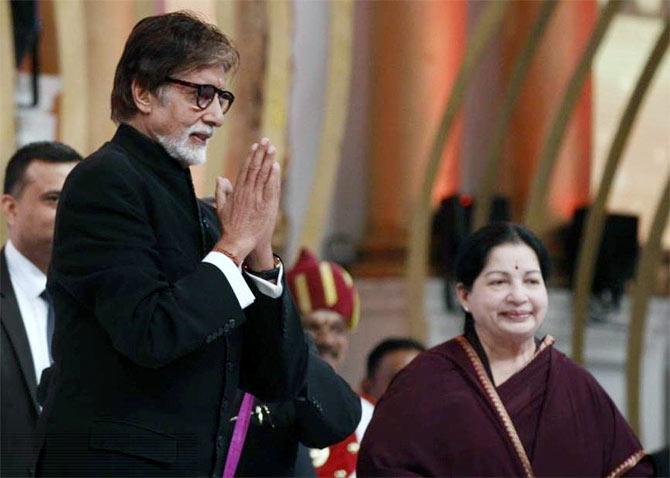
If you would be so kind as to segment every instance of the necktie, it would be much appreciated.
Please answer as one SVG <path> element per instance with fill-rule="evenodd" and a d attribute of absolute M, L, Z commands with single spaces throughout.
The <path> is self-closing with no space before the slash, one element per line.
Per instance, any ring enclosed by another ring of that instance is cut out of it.
<path fill-rule="evenodd" d="M 46 289 L 39 296 L 46 302 L 48 311 L 47 318 L 47 340 L 50 360 L 53 364 L 52 351 L 52 340 L 54 331 L 55 319 L 55 313 L 53 303 L 49 293 Z"/>

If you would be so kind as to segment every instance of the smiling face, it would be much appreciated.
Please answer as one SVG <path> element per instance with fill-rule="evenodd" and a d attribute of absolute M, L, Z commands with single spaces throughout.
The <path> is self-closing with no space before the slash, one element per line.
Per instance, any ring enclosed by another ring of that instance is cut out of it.
<path fill-rule="evenodd" d="M 331 310 L 319 309 L 303 316 L 302 321 L 303 328 L 312 336 L 321 358 L 336 369 L 342 364 L 348 350 L 349 339 L 347 326 L 343 316 L 340 314 Z"/>
<path fill-rule="evenodd" d="M 197 89 L 173 83 L 165 83 L 155 95 L 133 84 L 133 94 L 139 113 L 128 123 L 163 146 L 168 153 L 186 167 L 206 162 L 206 148 L 208 140 L 214 134 L 214 129 L 222 125 L 224 115 L 217 97 L 206 109 L 200 109 L 196 103 Z M 225 87 L 223 66 L 208 66 L 185 73 L 173 75 L 178 79 L 197 84 L 211 84 L 221 89 Z"/>
<path fill-rule="evenodd" d="M 533 340 L 535 333 L 541 325 L 546 315 L 548 301 L 546 288 L 537 256 L 531 248 L 523 243 L 506 243 L 491 249 L 484 267 L 468 291 L 461 283 L 457 287 L 459 300 L 464 309 L 472 314 L 477 333 L 483 342 L 503 344 L 521 344 Z"/>

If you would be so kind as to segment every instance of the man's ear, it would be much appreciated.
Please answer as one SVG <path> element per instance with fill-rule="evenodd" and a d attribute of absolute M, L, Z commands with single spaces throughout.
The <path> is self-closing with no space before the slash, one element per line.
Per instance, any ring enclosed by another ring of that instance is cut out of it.
<path fill-rule="evenodd" d="M 7 222 L 10 226 L 14 223 L 16 215 L 16 205 L 17 207 L 16 199 L 12 195 L 8 194 L 2 194 L 0 197 L 0 205 L 4 216 Z"/>
<path fill-rule="evenodd" d="M 456 295 L 459 302 L 462 307 L 466 312 L 470 311 L 468 304 L 469 295 L 469 291 L 462 282 L 456 285 Z"/>
<path fill-rule="evenodd" d="M 153 95 L 146 89 L 139 85 L 137 81 L 133 80 L 131 85 L 131 89 L 133 97 L 134 102 L 136 106 L 141 113 L 148 114 L 150 113 L 153 105 L 152 98 Z"/>

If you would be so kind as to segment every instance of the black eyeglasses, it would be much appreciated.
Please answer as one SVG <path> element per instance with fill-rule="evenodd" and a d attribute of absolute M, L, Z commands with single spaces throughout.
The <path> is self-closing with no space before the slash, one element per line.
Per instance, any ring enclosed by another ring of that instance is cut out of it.
<path fill-rule="evenodd" d="M 217 94 L 223 115 L 229 110 L 233 103 L 235 98 L 233 94 L 229 91 L 217 88 L 216 86 L 209 84 L 199 84 L 177 79 L 168 76 L 164 81 L 196 89 L 196 103 L 199 108 L 203 110 L 209 107 Z"/>

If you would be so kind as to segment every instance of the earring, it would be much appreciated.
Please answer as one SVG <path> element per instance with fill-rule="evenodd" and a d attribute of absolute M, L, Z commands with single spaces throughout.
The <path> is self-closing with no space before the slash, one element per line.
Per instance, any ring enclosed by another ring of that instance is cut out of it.
<path fill-rule="evenodd" d="M 463 306 L 463 308 L 466 313 L 470 313 L 470 311 L 468 307 L 467 306 Z"/>

